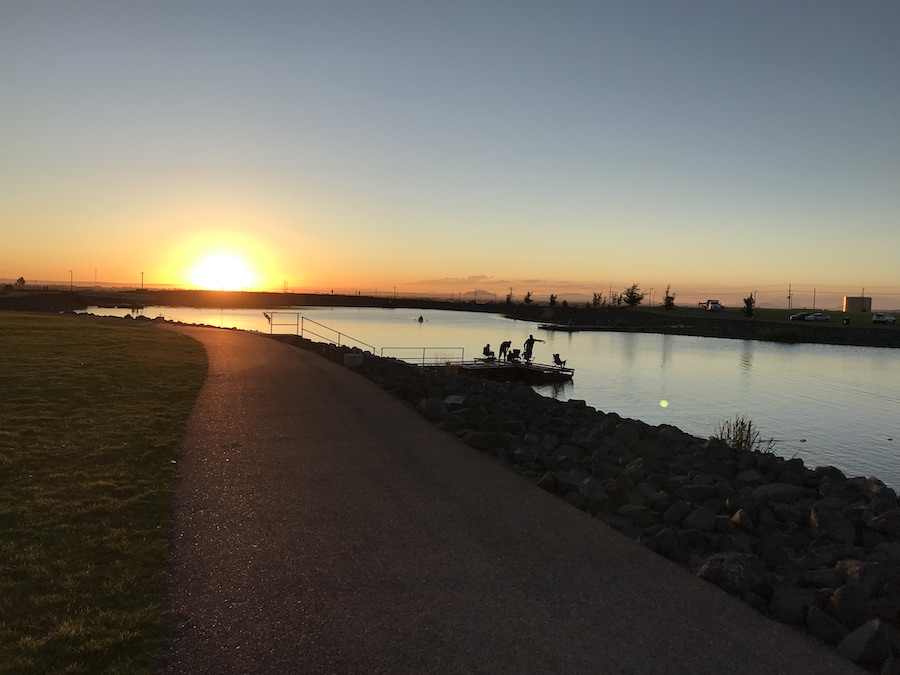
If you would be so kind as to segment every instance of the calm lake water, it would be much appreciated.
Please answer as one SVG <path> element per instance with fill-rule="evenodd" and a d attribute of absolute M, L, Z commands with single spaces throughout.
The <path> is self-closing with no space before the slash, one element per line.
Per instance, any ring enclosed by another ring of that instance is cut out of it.
<path fill-rule="evenodd" d="M 261 310 L 215 310 L 148 306 L 142 313 L 151 318 L 160 315 L 183 322 L 265 332 L 294 333 L 301 316 L 303 333 L 311 339 L 374 348 L 375 353 L 406 358 L 426 353 L 426 357 L 475 359 L 488 342 L 496 352 L 501 341 L 510 340 L 519 350 L 530 333 L 546 342 L 535 345 L 535 361 L 549 364 L 556 352 L 576 371 L 573 383 L 535 387 L 540 393 L 563 400 L 581 399 L 597 409 L 657 425 L 670 424 L 699 437 L 711 436 L 722 422 L 744 413 L 766 438 L 774 438 L 778 455 L 803 458 L 808 466 L 835 465 L 850 475 L 875 476 L 900 490 L 900 465 L 895 456 L 900 449 L 900 352 L 891 349 L 819 345 L 788 345 L 740 340 L 610 332 L 551 332 L 540 330 L 536 324 L 483 313 L 404 309 L 342 308 L 301 308 L 276 311 L 272 328 Z M 128 311 L 89 307 L 91 313 L 123 316 Z"/>

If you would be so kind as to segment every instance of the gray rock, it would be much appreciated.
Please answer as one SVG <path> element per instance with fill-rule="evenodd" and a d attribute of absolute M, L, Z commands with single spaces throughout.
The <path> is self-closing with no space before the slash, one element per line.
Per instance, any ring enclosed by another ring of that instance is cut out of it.
<path fill-rule="evenodd" d="M 644 528 L 656 523 L 656 518 L 651 510 L 645 506 L 639 506 L 631 504 L 625 504 L 617 509 L 616 513 L 621 516 L 627 518 L 638 528 Z"/>
<path fill-rule="evenodd" d="M 610 500 L 610 498 L 597 480 L 592 475 L 582 480 L 578 488 L 578 492 L 585 498 L 587 510 L 595 516 Z"/>
<path fill-rule="evenodd" d="M 852 544 L 856 536 L 856 529 L 850 521 L 838 512 L 816 503 L 812 506 L 809 519 L 811 531 L 815 538 L 827 538 L 839 544 Z"/>
<path fill-rule="evenodd" d="M 552 472 L 546 472 L 537 480 L 537 486 L 549 492 L 556 492 L 556 483 Z"/>
<path fill-rule="evenodd" d="M 580 466 L 580 460 L 585 456 L 585 451 L 581 448 L 570 445 L 561 445 L 555 449 L 554 454 L 556 458 L 556 464 L 559 469 L 568 470 L 573 469 Z"/>
<path fill-rule="evenodd" d="M 894 560 L 900 562 L 900 542 L 896 541 L 892 541 L 888 542 L 880 543 L 875 547 L 875 552 Z"/>
<path fill-rule="evenodd" d="M 769 613 L 777 619 L 785 623 L 800 624 L 806 621 L 810 607 L 814 605 L 818 598 L 817 590 L 790 586 L 779 586 L 774 591 L 768 606 Z"/>
<path fill-rule="evenodd" d="M 615 441 L 620 444 L 629 445 L 640 440 L 640 434 L 635 425 L 628 421 L 624 421 L 617 426 L 613 435 Z"/>
<path fill-rule="evenodd" d="M 809 607 L 806 625 L 811 634 L 829 645 L 836 645 L 848 635 L 850 631 L 828 614 L 817 606 L 814 605 Z"/>
<path fill-rule="evenodd" d="M 748 511 L 744 509 L 739 509 L 732 515 L 731 519 L 733 523 L 744 531 L 751 532 L 754 530 L 754 523 Z"/>
<path fill-rule="evenodd" d="M 442 400 L 436 397 L 429 397 L 420 404 L 420 408 L 428 420 L 435 423 L 440 423 L 449 413 L 449 408 Z"/>
<path fill-rule="evenodd" d="M 694 529 L 703 532 L 711 532 L 715 529 L 716 523 L 716 518 L 717 514 L 715 510 L 708 507 L 699 507 L 691 512 L 683 521 L 684 526 L 689 529 Z"/>
<path fill-rule="evenodd" d="M 442 429 L 450 433 L 454 433 L 467 426 L 467 421 L 463 416 L 456 414 L 449 414 L 439 423 Z"/>
<path fill-rule="evenodd" d="M 699 570 L 697 576 L 713 583 L 732 595 L 740 595 L 751 590 L 760 584 L 765 574 L 765 567 L 761 560 L 755 555 L 735 552 L 715 553 L 706 558 Z"/>
<path fill-rule="evenodd" d="M 849 582 L 834 591 L 828 602 L 828 610 L 835 619 L 849 629 L 854 630 L 874 618 L 874 613 L 869 605 L 868 594 L 857 583 Z"/>
<path fill-rule="evenodd" d="M 719 493 L 714 484 L 700 485 L 685 485 L 678 494 L 679 497 L 684 499 L 693 503 L 701 503 L 710 500 L 714 500 L 719 498 Z"/>
<path fill-rule="evenodd" d="M 579 491 L 582 481 L 589 477 L 588 473 L 581 469 L 572 469 L 568 470 L 558 470 L 553 473 L 558 493 L 564 495 L 574 492 L 581 494 Z"/>
<path fill-rule="evenodd" d="M 664 528 L 642 540 L 642 543 L 650 549 L 662 555 L 669 556 L 675 552 L 678 546 L 678 538 L 676 533 L 670 528 Z"/>
<path fill-rule="evenodd" d="M 886 626 L 880 619 L 873 619 L 850 633 L 837 645 L 838 652 L 847 659 L 857 663 L 868 665 L 881 665 L 891 657 L 891 651 L 890 636 Z"/>
<path fill-rule="evenodd" d="M 866 595 L 870 595 L 888 579 L 892 573 L 896 573 L 896 568 L 877 561 L 845 559 L 836 563 L 835 568 L 843 573 L 848 581 L 857 584 Z"/>
<path fill-rule="evenodd" d="M 896 508 L 880 514 L 872 519 L 867 523 L 867 527 L 872 530 L 892 537 L 896 537 L 900 536 L 900 509 Z"/>
<path fill-rule="evenodd" d="M 690 514 L 693 508 L 687 501 L 677 501 L 664 511 L 663 518 L 665 522 L 675 525 L 681 525 L 686 517 Z"/>
<path fill-rule="evenodd" d="M 837 589 L 845 583 L 846 579 L 845 575 L 839 570 L 831 568 L 823 568 L 819 569 L 804 570 L 800 575 L 799 580 L 802 584 L 821 589 Z"/>
<path fill-rule="evenodd" d="M 470 431 L 464 435 L 463 439 L 467 444 L 480 450 L 488 451 L 500 444 L 500 436 L 497 432 Z"/>
<path fill-rule="evenodd" d="M 754 497 L 762 503 L 783 502 L 793 502 L 801 498 L 806 493 L 805 488 L 792 484 L 775 482 L 777 483 L 769 483 L 755 488 L 753 492 Z"/>
<path fill-rule="evenodd" d="M 761 474 L 755 468 L 749 468 L 739 471 L 734 479 L 734 483 L 739 486 L 752 485 L 754 486 L 760 484 L 762 480 Z"/>

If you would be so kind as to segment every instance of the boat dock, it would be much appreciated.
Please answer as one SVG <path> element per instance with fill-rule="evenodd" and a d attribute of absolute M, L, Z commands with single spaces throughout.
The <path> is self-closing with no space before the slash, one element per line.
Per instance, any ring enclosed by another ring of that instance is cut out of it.
<path fill-rule="evenodd" d="M 458 368 L 465 373 L 479 376 L 488 379 L 502 381 L 519 381 L 531 383 L 542 383 L 563 382 L 572 380 L 574 375 L 574 369 L 563 366 L 536 363 L 532 362 L 487 360 L 477 359 L 476 360 L 457 364 Z"/>
<path fill-rule="evenodd" d="M 463 347 L 383 347 L 380 352 L 381 357 L 394 358 L 419 367 L 452 369 L 461 372 L 498 381 L 520 381 L 533 384 L 552 383 L 571 381 L 574 376 L 574 369 L 565 366 L 563 361 L 558 364 L 545 364 L 513 358 L 505 359 L 481 357 L 470 360 L 465 359 Z"/>

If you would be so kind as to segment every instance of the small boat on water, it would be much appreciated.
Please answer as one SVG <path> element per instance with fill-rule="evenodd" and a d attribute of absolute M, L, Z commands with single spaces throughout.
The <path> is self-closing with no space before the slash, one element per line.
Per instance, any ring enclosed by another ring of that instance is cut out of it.
<path fill-rule="evenodd" d="M 584 329 L 583 327 L 569 324 L 564 324 L 547 323 L 543 324 L 539 324 L 538 328 L 543 330 L 565 332 L 576 332 Z"/>

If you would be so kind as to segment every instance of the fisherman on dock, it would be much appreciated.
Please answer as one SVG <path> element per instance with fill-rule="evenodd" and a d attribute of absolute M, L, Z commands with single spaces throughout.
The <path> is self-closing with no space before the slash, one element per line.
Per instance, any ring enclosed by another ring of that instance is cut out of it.
<path fill-rule="evenodd" d="M 485 345 L 483 351 L 483 355 L 485 360 L 494 360 L 494 352 L 490 349 L 490 345 L 489 343 Z"/>
<path fill-rule="evenodd" d="M 532 336 L 534 335 L 529 335 L 529 337 L 524 343 L 524 352 L 523 357 L 526 362 L 530 362 L 532 357 L 533 347 L 535 342 L 544 342 L 543 340 L 537 339 Z"/>
<path fill-rule="evenodd" d="M 503 341 L 500 345 L 498 359 L 503 360 L 507 360 L 508 352 L 511 346 L 511 341 Z"/>

